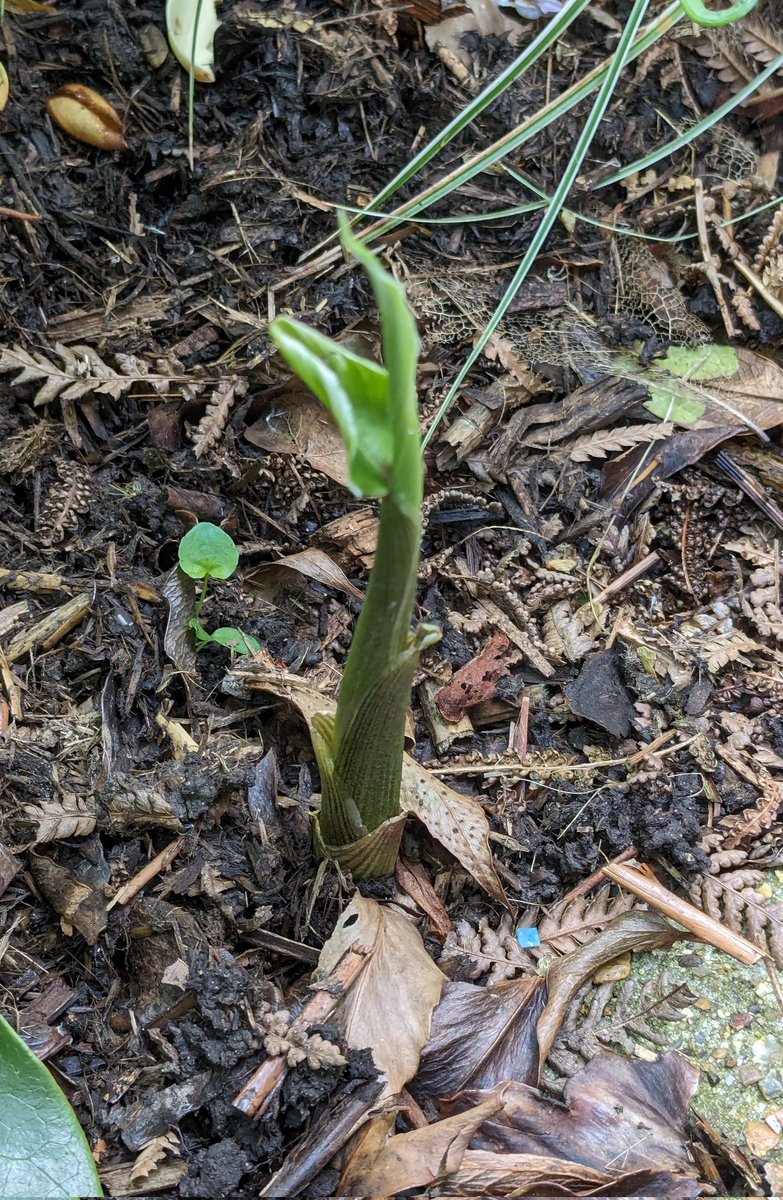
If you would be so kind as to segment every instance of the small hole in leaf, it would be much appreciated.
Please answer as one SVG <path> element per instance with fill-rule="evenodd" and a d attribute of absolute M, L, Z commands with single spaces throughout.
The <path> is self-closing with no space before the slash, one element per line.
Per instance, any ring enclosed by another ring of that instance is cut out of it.
<path fill-rule="evenodd" d="M 358 914 L 353 914 L 345 919 L 344 924 L 344 928 L 350 926 L 354 924 L 358 921 Z"/>

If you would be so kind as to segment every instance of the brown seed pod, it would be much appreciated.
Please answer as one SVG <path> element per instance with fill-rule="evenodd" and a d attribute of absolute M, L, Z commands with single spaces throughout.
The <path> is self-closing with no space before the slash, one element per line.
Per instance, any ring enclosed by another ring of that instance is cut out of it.
<path fill-rule="evenodd" d="M 52 120 L 67 133 L 81 142 L 106 150 L 122 150 L 127 148 L 121 119 L 113 106 L 95 90 L 83 84 L 71 83 L 61 87 L 46 100 L 46 106 Z"/>

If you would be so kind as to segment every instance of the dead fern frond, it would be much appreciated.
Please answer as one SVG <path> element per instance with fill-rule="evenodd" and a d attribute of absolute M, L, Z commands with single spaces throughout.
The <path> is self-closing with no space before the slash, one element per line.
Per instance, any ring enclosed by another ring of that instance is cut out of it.
<path fill-rule="evenodd" d="M 762 791 L 756 803 L 735 814 L 730 814 L 722 819 L 721 828 L 727 832 L 722 845 L 727 850 L 732 850 L 750 842 L 772 827 L 783 804 L 783 784 L 773 779 L 766 770 L 762 769 L 759 774 L 759 783 Z"/>
<path fill-rule="evenodd" d="M 220 382 L 211 394 L 204 412 L 192 436 L 193 445 L 196 458 L 202 457 L 219 442 L 226 425 L 235 401 L 245 395 L 248 389 L 248 381 L 240 379 L 227 379 Z"/>
<path fill-rule="evenodd" d="M 607 454 L 624 451 L 640 444 L 666 438 L 672 434 L 674 427 L 671 423 L 661 422 L 631 426 L 624 426 L 600 430 L 580 437 L 562 447 L 572 461 L 586 461 L 590 458 L 604 458 Z"/>
<path fill-rule="evenodd" d="M 536 958 L 553 954 L 564 955 L 592 941 L 612 920 L 633 907 L 636 902 L 630 894 L 622 891 L 612 897 L 611 889 L 607 886 L 592 896 L 564 900 L 554 906 L 537 924 L 541 945 L 534 948 L 529 948 L 528 952 Z"/>
<path fill-rule="evenodd" d="M 690 885 L 690 899 L 706 913 L 735 932 L 744 936 L 766 954 L 770 955 L 779 969 L 783 969 L 783 904 L 765 905 L 755 889 L 764 876 L 762 871 L 746 868 L 713 875 L 702 875 Z"/>
<path fill-rule="evenodd" d="M 0 347 L 0 373 L 19 371 L 11 386 L 42 382 L 34 398 L 34 406 L 40 406 L 51 403 L 58 398 L 62 401 L 76 401 L 95 394 L 107 395 L 116 401 L 141 378 L 152 379 L 137 372 L 117 371 L 108 366 L 92 347 L 84 345 L 67 346 L 57 342 L 51 352 L 60 359 L 59 364 L 40 352 L 30 353 L 20 347 Z"/>
<path fill-rule="evenodd" d="M 630 1056 L 637 1052 L 637 1038 L 659 1047 L 667 1046 L 671 1039 L 650 1024 L 651 1017 L 661 1022 L 684 1020 L 684 1010 L 696 998 L 686 984 L 675 985 L 664 970 L 657 979 L 647 981 L 641 987 L 632 977 L 620 983 L 587 984 L 577 993 L 568 1010 L 561 1031 L 549 1057 L 549 1064 L 562 1076 L 571 1077 L 606 1047 L 618 1048 Z M 562 1087 L 555 1084 L 555 1090 L 562 1091 Z"/>

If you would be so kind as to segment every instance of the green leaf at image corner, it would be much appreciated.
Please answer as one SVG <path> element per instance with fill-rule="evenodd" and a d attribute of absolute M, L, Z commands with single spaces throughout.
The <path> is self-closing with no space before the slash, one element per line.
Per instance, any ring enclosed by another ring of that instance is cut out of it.
<path fill-rule="evenodd" d="M 228 579 L 236 569 L 239 559 L 239 552 L 232 538 L 221 527 L 209 522 L 199 522 L 181 539 L 178 549 L 179 564 L 184 573 L 194 579 L 214 578 L 221 579 Z"/>
<path fill-rule="evenodd" d="M 393 440 L 389 420 L 390 378 L 386 369 L 371 360 L 354 353 L 339 343 L 291 318 L 279 317 L 270 325 L 270 335 L 288 364 L 319 399 L 335 421 L 344 443 L 348 461 L 349 485 L 356 495 L 382 497 L 388 492 L 393 453 Z"/>
<path fill-rule="evenodd" d="M 103 1193 L 89 1145 L 72 1108 L 47 1068 L 32 1052 L 4 1018 L 0 1015 L 0 1197 L 34 1197 L 46 1200 L 74 1197 L 102 1197 Z"/>

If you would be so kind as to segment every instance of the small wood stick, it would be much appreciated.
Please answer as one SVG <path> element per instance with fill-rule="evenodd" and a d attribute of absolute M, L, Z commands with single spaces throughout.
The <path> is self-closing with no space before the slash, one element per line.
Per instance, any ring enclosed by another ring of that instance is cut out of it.
<path fill-rule="evenodd" d="M 185 843 L 185 837 L 179 836 L 166 846 L 152 859 L 131 879 L 122 887 L 109 903 L 107 907 L 111 908 L 117 904 L 124 905 L 134 898 L 141 890 L 176 858 Z"/>
<path fill-rule="evenodd" d="M 357 942 L 353 943 L 338 962 L 328 977 L 311 986 L 317 989 L 291 1024 L 290 1031 L 306 1030 L 310 1026 L 324 1021 L 332 1012 L 364 968 L 372 955 L 372 948 Z M 257 1118 L 263 1115 L 279 1091 L 287 1075 L 289 1065 L 284 1054 L 266 1060 L 259 1066 L 233 1101 L 234 1106 L 245 1114 Z"/>
<path fill-rule="evenodd" d="M 679 923 L 703 941 L 731 955 L 741 962 L 751 965 L 768 956 L 745 938 L 731 930 L 667 889 L 657 880 L 649 869 L 636 864 L 632 865 L 615 863 L 605 866 L 602 870 L 605 876 L 624 887 L 666 916 Z"/>

